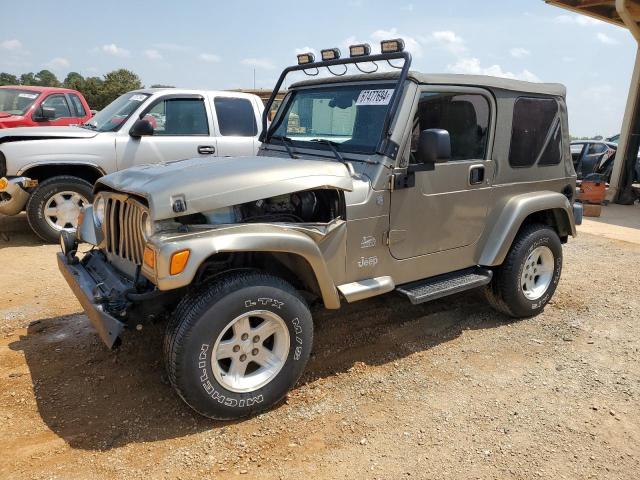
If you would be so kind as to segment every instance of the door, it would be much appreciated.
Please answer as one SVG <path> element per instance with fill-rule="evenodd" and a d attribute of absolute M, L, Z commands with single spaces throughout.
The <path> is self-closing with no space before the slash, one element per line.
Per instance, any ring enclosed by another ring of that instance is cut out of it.
<path fill-rule="evenodd" d="M 399 260 L 472 245 L 482 234 L 489 205 L 494 168 L 493 162 L 488 159 L 492 123 L 493 99 L 482 90 L 462 88 L 458 90 L 436 89 L 430 88 L 420 92 L 412 129 L 409 165 L 409 174 L 415 180 L 406 184 L 406 188 L 396 188 L 391 195 L 389 246 L 393 256 Z M 414 157 L 420 132 L 426 129 L 447 129 L 451 140 L 451 160 L 436 164 L 432 170 L 421 170 Z"/>
<path fill-rule="evenodd" d="M 66 126 L 78 123 L 77 119 L 74 115 L 64 94 L 51 94 L 44 99 L 41 104 L 43 108 L 47 107 L 55 110 L 55 115 L 53 119 L 46 121 L 38 122 L 38 126 Z"/>
<path fill-rule="evenodd" d="M 125 131 L 117 137 L 116 146 L 117 164 L 119 170 L 140 164 L 165 162 L 197 157 L 216 157 L 217 146 L 215 137 L 210 135 L 210 126 L 204 99 L 198 95 L 174 95 L 160 98 L 154 102 L 141 113 L 140 117 L 150 122 L 154 129 L 153 135 L 139 138 L 133 138 Z"/>
<path fill-rule="evenodd" d="M 213 98 L 213 103 L 218 133 L 217 142 L 220 156 L 251 156 L 256 154 L 258 145 L 258 129 L 256 119 L 256 111 L 251 99 L 226 96 L 217 96 Z"/>

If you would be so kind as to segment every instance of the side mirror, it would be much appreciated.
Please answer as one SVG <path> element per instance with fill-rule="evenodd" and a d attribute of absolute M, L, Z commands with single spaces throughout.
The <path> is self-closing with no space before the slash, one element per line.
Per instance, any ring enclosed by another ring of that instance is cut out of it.
<path fill-rule="evenodd" d="M 444 163 L 451 159 L 451 144 L 449 131 L 441 129 L 427 129 L 420 133 L 416 155 L 417 160 L 423 164 L 427 164 Z"/>
<path fill-rule="evenodd" d="M 152 136 L 154 133 L 154 128 L 148 120 L 138 119 L 131 128 L 129 133 L 131 137 L 138 138 L 145 136 Z"/>
<path fill-rule="evenodd" d="M 33 120 L 41 122 L 53 120 L 56 116 L 56 112 L 55 108 L 50 107 L 46 107 L 40 106 L 35 111 L 33 115 Z"/>

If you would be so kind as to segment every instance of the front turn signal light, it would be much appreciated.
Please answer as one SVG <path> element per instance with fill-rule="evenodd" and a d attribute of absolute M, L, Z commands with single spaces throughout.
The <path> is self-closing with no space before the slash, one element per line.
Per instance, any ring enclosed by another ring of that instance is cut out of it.
<path fill-rule="evenodd" d="M 174 253 L 171 258 L 170 267 L 170 274 L 175 275 L 179 274 L 183 272 L 186 266 L 189 259 L 190 254 L 190 250 L 183 250 Z"/>
<path fill-rule="evenodd" d="M 146 246 L 145 247 L 143 257 L 144 264 L 148 267 L 153 270 L 155 269 L 155 251 L 150 248 Z"/>

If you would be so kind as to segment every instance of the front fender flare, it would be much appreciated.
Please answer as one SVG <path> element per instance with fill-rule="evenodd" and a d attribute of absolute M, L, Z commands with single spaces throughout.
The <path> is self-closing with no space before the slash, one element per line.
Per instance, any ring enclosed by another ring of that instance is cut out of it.
<path fill-rule="evenodd" d="M 314 239 L 290 225 L 258 224 L 244 224 L 196 232 L 155 235 L 146 245 L 156 251 L 156 269 L 154 273 L 143 265 L 143 274 L 155 282 L 160 290 L 170 290 L 190 285 L 198 270 L 204 261 L 216 253 L 235 252 L 278 252 L 298 255 L 307 261 L 314 273 L 326 308 L 331 309 L 339 308 L 340 302 L 336 287 L 319 248 Z M 172 254 L 185 248 L 191 251 L 187 266 L 181 274 L 169 275 L 169 265 Z"/>
<path fill-rule="evenodd" d="M 569 232 L 572 236 L 576 236 L 575 222 L 572 207 L 567 197 L 560 193 L 549 191 L 525 193 L 512 197 L 506 202 L 493 226 L 480 241 L 479 245 L 483 246 L 478 261 L 478 265 L 489 266 L 500 265 L 504 260 L 522 224 L 529 215 L 539 212 L 551 211 L 560 216 L 559 220 L 566 223 Z"/>

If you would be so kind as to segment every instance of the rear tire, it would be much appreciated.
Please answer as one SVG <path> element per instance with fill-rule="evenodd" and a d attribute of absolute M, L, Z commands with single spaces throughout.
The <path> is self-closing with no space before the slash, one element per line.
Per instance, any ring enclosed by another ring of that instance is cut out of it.
<path fill-rule="evenodd" d="M 306 303 L 291 285 L 279 278 L 261 273 L 243 272 L 228 275 L 205 287 L 188 295 L 181 301 L 167 326 L 164 345 L 165 364 L 170 382 L 182 399 L 197 412 L 207 417 L 220 420 L 232 420 L 260 413 L 279 402 L 300 378 L 311 352 L 313 337 L 312 317 Z"/>
<path fill-rule="evenodd" d="M 93 188 L 91 184 L 84 180 L 77 177 L 64 175 L 53 177 L 40 183 L 29 197 L 26 208 L 28 223 L 36 235 L 46 242 L 57 243 L 62 229 L 70 230 L 77 227 L 77 217 L 81 207 L 90 203 L 93 199 Z M 59 216 L 55 216 L 55 211 L 59 211 Z"/>
<path fill-rule="evenodd" d="M 495 269 L 493 279 L 485 288 L 486 297 L 490 305 L 495 309 L 514 318 L 522 318 L 534 316 L 540 313 L 553 295 L 557 287 L 562 269 L 562 244 L 556 232 L 548 226 L 541 224 L 531 224 L 522 228 L 516 238 L 502 265 Z"/>

